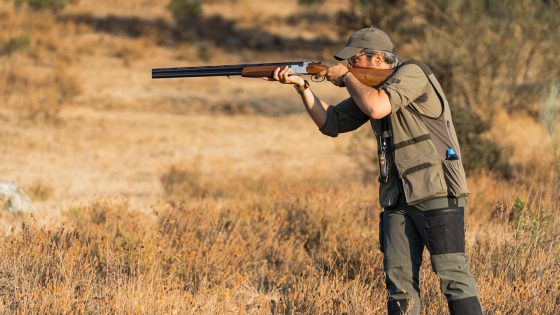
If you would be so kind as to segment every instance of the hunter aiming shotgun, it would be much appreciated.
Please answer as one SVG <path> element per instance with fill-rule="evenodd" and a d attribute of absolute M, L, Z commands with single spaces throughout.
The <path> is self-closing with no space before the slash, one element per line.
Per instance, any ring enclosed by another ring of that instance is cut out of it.
<path fill-rule="evenodd" d="M 224 65 L 218 66 L 183 67 L 169 68 L 160 68 L 152 69 L 152 79 L 169 78 L 197 77 L 216 76 L 239 76 L 251 78 L 260 78 L 264 77 L 271 78 L 276 68 L 290 67 L 293 75 L 311 75 L 314 81 L 323 81 L 327 70 L 330 67 L 319 62 L 302 61 L 282 62 L 273 63 L 251 64 Z M 377 69 L 355 68 L 349 68 L 349 70 L 361 82 L 369 86 L 375 86 L 384 81 L 394 71 L 391 69 Z"/>

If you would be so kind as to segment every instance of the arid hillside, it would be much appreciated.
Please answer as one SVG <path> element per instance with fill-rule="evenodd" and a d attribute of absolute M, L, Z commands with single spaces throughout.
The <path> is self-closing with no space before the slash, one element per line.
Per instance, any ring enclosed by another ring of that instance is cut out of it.
<path fill-rule="evenodd" d="M 334 65 L 333 52 L 342 47 L 355 22 L 382 25 L 400 41 L 400 58 L 433 61 L 434 72 L 448 82 L 457 127 L 469 153 L 469 205 L 467 215 L 467 250 L 486 314 L 554 314 L 560 303 L 558 192 L 560 186 L 558 78 L 550 45 L 545 37 L 525 39 L 530 30 L 547 31 L 547 24 L 511 24 L 510 42 L 495 35 L 492 22 L 478 40 L 462 37 L 481 58 L 472 58 L 453 37 L 467 36 L 457 28 L 438 26 L 439 21 L 455 18 L 454 8 L 440 5 L 441 15 L 427 16 L 416 1 L 402 1 L 400 12 L 382 0 L 386 16 L 377 16 L 358 1 L 265 1 L 233 0 L 191 1 L 181 19 L 168 8 L 169 0 L 128 1 L 62 1 L 59 9 L 32 7 L 49 1 L 1 1 L 0 12 L 0 182 L 15 184 L 33 204 L 20 213 L 0 212 L 0 313 L 238 314 L 382 314 L 385 310 L 386 297 L 381 253 L 378 249 L 378 205 L 374 141 L 368 126 L 333 139 L 320 134 L 292 87 L 257 79 L 228 77 L 151 80 L 151 68 L 303 60 L 317 60 Z M 422 291 L 424 314 L 445 314 L 447 306 L 425 252 Z M 349 96 L 346 91 L 327 82 L 311 83 L 314 92 L 333 105 Z M 484 43 L 502 40 L 501 47 L 515 47 L 518 55 L 492 57 Z M 473 20 L 462 17 L 452 24 L 468 26 Z M 504 65 L 517 56 L 517 72 Z M 0 198 L 0 206 L 7 209 L 11 200 Z M 389 17 L 403 21 L 399 26 L 393 25 Z M 541 50 L 541 60 L 529 58 Z"/>

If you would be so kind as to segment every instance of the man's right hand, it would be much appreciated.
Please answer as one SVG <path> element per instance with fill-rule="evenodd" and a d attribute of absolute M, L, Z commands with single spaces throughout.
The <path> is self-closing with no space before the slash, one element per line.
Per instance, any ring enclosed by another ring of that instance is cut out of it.
<path fill-rule="evenodd" d="M 344 77 L 349 71 L 348 67 L 340 63 L 338 63 L 338 64 L 328 69 L 326 75 L 327 80 L 339 87 L 344 87 Z"/>
<path fill-rule="evenodd" d="M 294 75 L 291 75 L 292 71 L 288 66 L 283 67 L 285 68 L 279 68 L 281 67 L 276 68 L 273 74 L 272 78 L 264 77 L 263 78 L 264 80 L 273 81 L 278 81 L 283 84 L 292 84 L 300 86 L 302 86 L 306 83 L 302 77 Z"/>

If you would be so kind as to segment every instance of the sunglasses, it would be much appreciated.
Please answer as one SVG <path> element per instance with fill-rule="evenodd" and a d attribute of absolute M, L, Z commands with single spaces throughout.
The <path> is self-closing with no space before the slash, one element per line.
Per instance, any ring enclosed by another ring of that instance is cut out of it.
<path fill-rule="evenodd" d="M 347 59 L 348 63 L 354 65 L 361 57 L 365 55 L 369 56 L 371 54 L 363 53 L 362 54 L 351 57 Z"/>

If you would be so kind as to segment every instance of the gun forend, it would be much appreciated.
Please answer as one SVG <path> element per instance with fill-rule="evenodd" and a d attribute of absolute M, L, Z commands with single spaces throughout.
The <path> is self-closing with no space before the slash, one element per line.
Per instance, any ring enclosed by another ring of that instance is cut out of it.
<path fill-rule="evenodd" d="M 294 64 L 278 65 L 263 66 L 247 67 L 242 70 L 241 76 L 246 77 L 272 77 L 273 73 L 278 67 L 282 68 L 287 65 L 292 71 L 292 74 L 297 75 L 316 75 L 328 69 L 328 66 L 318 62 L 311 62 L 305 61 L 303 62 Z"/>

